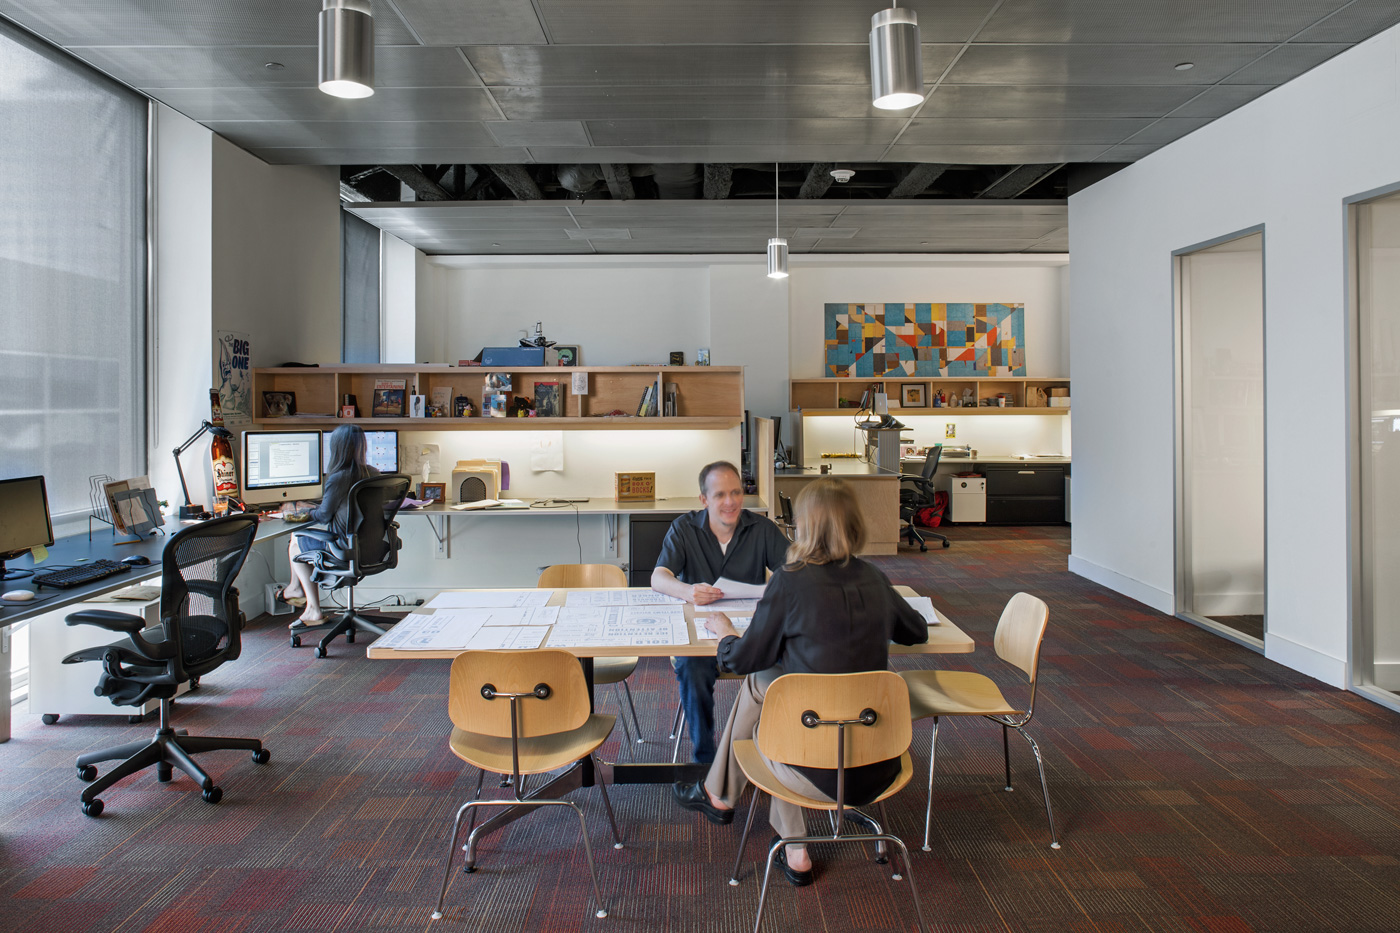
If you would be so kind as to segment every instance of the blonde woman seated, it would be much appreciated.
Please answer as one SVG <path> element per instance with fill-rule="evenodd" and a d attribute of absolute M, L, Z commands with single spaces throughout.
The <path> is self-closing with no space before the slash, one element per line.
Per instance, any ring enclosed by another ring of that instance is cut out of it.
<path fill-rule="evenodd" d="M 740 638 L 724 614 L 711 617 L 710 628 L 720 636 L 716 656 L 721 669 L 747 675 L 720 742 L 719 752 L 704 782 L 674 784 L 673 791 L 678 803 L 721 825 L 733 821 L 733 810 L 747 783 L 733 753 L 733 741 L 754 737 L 765 693 L 770 682 L 786 673 L 850 673 L 888 669 L 888 643 L 911 645 L 928 641 L 926 621 L 894 589 L 881 570 L 855 556 L 865 540 L 865 530 L 854 495 L 845 482 L 821 478 L 809 484 L 795 500 L 795 537 L 787 555 L 787 563 L 772 576 L 746 633 Z M 898 758 L 847 771 L 846 800 L 855 807 L 869 803 L 885 790 L 899 773 Z M 797 793 L 835 800 L 837 772 L 768 762 L 776 777 Z M 780 838 L 806 835 L 805 819 L 801 808 L 773 798 L 769 818 Z M 812 882 L 811 862 L 804 845 L 788 845 L 778 858 L 789 881 L 798 887 Z"/>

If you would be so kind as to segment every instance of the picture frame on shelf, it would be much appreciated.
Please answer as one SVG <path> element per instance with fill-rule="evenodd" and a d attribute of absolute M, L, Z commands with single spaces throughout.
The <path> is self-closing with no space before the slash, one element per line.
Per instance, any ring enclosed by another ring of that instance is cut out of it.
<path fill-rule="evenodd" d="M 445 501 L 446 483 L 438 482 L 424 482 L 419 484 L 419 492 L 418 499 L 425 501 L 430 501 L 441 502 Z"/>
<path fill-rule="evenodd" d="M 534 386 L 534 408 L 536 417 L 545 418 L 561 417 L 563 413 L 561 386 L 559 382 L 536 382 Z"/>
<path fill-rule="evenodd" d="M 407 379 L 376 379 L 374 387 L 372 409 L 372 417 L 405 417 Z"/>
<path fill-rule="evenodd" d="M 555 345 L 552 349 L 556 360 L 557 366 L 564 367 L 573 367 L 581 365 L 579 361 L 580 357 L 580 349 L 578 345 Z"/>
<path fill-rule="evenodd" d="M 900 408 L 918 408 L 927 407 L 926 390 L 923 384 L 906 384 L 901 386 L 900 399 Z"/>
<path fill-rule="evenodd" d="M 262 393 L 266 417 L 273 418 L 289 417 L 296 415 L 296 398 L 294 392 L 282 391 L 263 391 Z"/>

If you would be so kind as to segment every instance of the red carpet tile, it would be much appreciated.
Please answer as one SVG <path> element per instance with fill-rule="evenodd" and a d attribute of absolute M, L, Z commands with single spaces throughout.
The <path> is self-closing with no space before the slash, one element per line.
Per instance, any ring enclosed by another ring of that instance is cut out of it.
<path fill-rule="evenodd" d="M 1001 529 L 952 527 L 953 547 L 878 560 L 892 580 L 913 585 L 977 638 L 976 654 L 913 662 L 994 672 L 1012 697 L 1021 688 L 997 666 L 989 642 L 1000 608 L 1018 589 L 1038 594 L 1052 607 L 1034 732 L 1046 757 L 1063 850 L 1051 851 L 1029 748 L 1013 737 L 1014 794 L 1002 792 L 999 729 L 983 721 L 951 722 L 942 729 L 932 854 L 920 852 L 924 798 L 921 778 L 891 801 L 892 828 L 914 849 L 915 873 L 933 929 L 943 933 L 1177 931 L 1184 933 L 1392 931 L 1400 927 L 1400 720 L 1390 712 L 1270 663 L 1256 654 L 1067 574 L 1068 528 Z M 51 727 L 19 708 L 12 742 L 0 746 L 0 930 L 237 933 L 244 931 L 741 931 L 750 929 L 759 891 L 753 872 L 770 831 L 756 829 L 742 885 L 726 884 L 741 827 L 718 827 L 674 806 L 666 787 L 616 787 L 612 798 L 628 847 L 614 851 L 596 790 L 573 793 L 585 810 L 612 916 L 597 920 L 575 818 L 569 812 L 543 811 L 486 840 L 476 874 L 454 870 L 444 920 L 431 922 L 453 812 L 476 781 L 446 749 L 445 662 L 370 662 L 360 646 L 335 645 L 328 660 L 287 646 L 282 619 L 253 621 L 242 658 L 207 677 L 198 692 L 177 703 L 177 725 L 193 733 L 258 736 L 272 749 L 272 763 L 261 767 L 235 751 L 203 757 L 225 792 L 221 805 L 205 804 L 187 777 L 162 785 L 150 771 L 109 790 L 101 819 L 81 815 L 73 759 L 80 752 L 139 738 L 151 729 L 111 717 L 67 717 Z M 764 929 L 776 931 L 913 930 L 916 924 L 908 887 L 858 848 L 817 849 L 818 883 L 801 891 L 775 881 Z M 645 662 L 632 682 L 650 759 L 667 758 L 674 680 L 665 662 Z M 915 728 L 915 768 L 926 768 L 929 727 Z M 602 750 L 609 761 L 620 753 L 616 737 Z M 720 685 L 725 709 L 736 686 Z"/>

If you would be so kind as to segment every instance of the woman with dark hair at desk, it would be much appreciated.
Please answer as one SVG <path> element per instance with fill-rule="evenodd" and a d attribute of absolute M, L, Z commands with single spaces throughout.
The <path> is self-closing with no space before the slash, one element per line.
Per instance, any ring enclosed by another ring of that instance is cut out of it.
<path fill-rule="evenodd" d="M 367 439 L 364 431 L 356 425 L 342 425 L 332 433 L 329 443 L 330 452 L 321 503 L 311 511 L 311 522 L 323 525 L 338 535 L 348 534 L 349 491 L 356 482 L 377 474 L 377 470 L 367 464 Z M 293 579 L 279 596 L 286 601 L 306 607 L 300 617 L 291 624 L 290 628 L 307 627 L 321 624 L 324 620 L 319 601 L 318 590 L 312 580 L 313 567 L 296 559 L 297 555 L 325 548 L 325 542 L 307 535 L 299 535 L 293 532 L 289 545 L 289 560 Z M 312 508 L 311 503 L 300 503 L 305 507 Z"/>
<path fill-rule="evenodd" d="M 927 622 L 892 586 L 881 570 L 855 556 L 865 541 L 865 530 L 856 498 L 847 483 L 821 478 L 807 485 L 796 499 L 794 540 L 783 567 L 772 575 L 747 631 L 741 638 L 723 613 L 711 617 L 708 627 L 718 635 L 717 660 L 721 669 L 747 674 L 720 742 L 719 752 L 704 782 L 673 785 L 677 802 L 716 823 L 729 823 L 747 781 L 733 753 L 734 740 L 754 738 L 767 686 L 784 673 L 835 674 L 887 670 L 889 642 L 909 645 L 927 642 Z M 859 807 L 876 798 L 898 775 L 901 763 L 895 759 L 849 770 L 846 774 L 846 803 Z M 816 798 L 836 799 L 835 771 L 793 767 L 769 761 L 773 773 L 792 790 Z M 770 821 L 781 838 L 807 835 L 802 808 L 775 798 L 770 802 Z M 811 862 L 804 845 L 787 845 L 779 860 L 785 874 L 795 886 L 811 883 Z"/>

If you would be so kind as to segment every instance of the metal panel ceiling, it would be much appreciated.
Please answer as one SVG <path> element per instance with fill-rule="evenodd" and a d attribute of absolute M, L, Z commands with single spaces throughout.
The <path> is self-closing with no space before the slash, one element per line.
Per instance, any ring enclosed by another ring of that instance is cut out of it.
<path fill-rule="evenodd" d="M 886 3 L 853 4 L 848 0 L 708 0 L 694 4 L 650 0 L 376 0 L 377 94 L 363 101 L 335 100 L 314 90 L 318 0 L 0 0 L 0 13 L 224 135 L 269 162 L 293 164 L 430 164 L 935 162 L 980 165 L 1134 161 L 1400 21 L 1400 1 L 1377 0 L 918 0 L 928 101 L 916 110 L 890 113 L 869 104 L 867 44 L 870 14 Z M 894 227 L 889 203 L 875 203 L 869 225 L 848 218 L 860 201 L 837 201 L 857 236 L 814 240 L 816 249 L 948 249 L 949 228 L 977 244 L 993 243 L 964 224 Z M 700 223 L 689 243 L 698 250 L 749 228 L 740 201 L 716 205 L 739 214 L 712 235 L 709 217 L 639 214 L 637 224 L 656 224 L 671 251 L 684 251 L 680 227 Z M 1051 221 L 994 239 L 1010 248 L 1063 249 Z M 553 251 L 594 248 L 564 236 L 520 235 Z M 597 249 L 643 251 L 649 239 L 633 237 Z M 452 238 L 424 230 L 422 242 L 441 252 Z"/>

